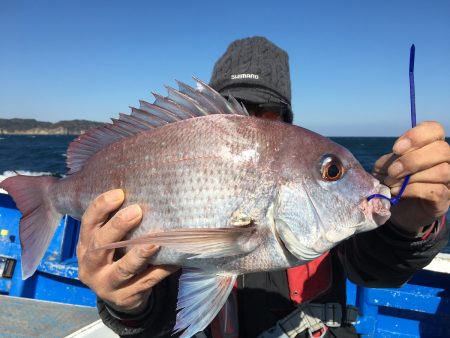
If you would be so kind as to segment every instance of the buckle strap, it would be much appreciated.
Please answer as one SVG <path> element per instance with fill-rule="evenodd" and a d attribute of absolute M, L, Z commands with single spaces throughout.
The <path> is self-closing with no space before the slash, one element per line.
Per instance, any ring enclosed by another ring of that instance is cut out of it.
<path fill-rule="evenodd" d="M 321 332 L 321 336 L 325 335 L 328 327 L 338 327 L 342 325 L 343 321 L 343 313 L 341 304 L 337 303 L 328 303 L 324 304 L 310 303 L 306 303 L 302 304 L 299 304 L 297 308 L 286 317 L 278 321 L 276 325 L 262 333 L 257 338 L 294 338 L 300 333 L 306 331 L 308 332 L 310 337 L 313 337 L 314 333 Z M 345 324 L 355 324 L 358 313 L 358 308 L 349 305 L 346 309 Z"/>
<path fill-rule="evenodd" d="M 324 320 L 325 324 L 329 327 L 337 327 L 341 326 L 342 320 L 342 308 L 340 304 L 338 303 L 326 303 L 325 306 L 325 313 Z"/>
<path fill-rule="evenodd" d="M 323 314 L 323 304 L 314 304 L 310 303 L 308 304 L 299 304 L 296 310 L 286 317 L 282 319 L 277 323 L 286 333 L 288 337 L 294 337 L 300 333 L 308 329 L 312 332 L 315 332 L 324 329 L 324 323 L 322 322 Z"/>
<path fill-rule="evenodd" d="M 354 325 L 356 324 L 358 313 L 359 315 L 358 308 L 356 307 L 351 305 L 347 305 L 346 310 L 346 314 L 345 318 L 344 323 L 348 325 Z"/>

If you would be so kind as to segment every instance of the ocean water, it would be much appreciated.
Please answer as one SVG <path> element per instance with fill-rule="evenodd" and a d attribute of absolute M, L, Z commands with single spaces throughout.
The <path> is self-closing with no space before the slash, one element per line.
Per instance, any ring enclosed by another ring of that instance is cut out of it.
<path fill-rule="evenodd" d="M 66 151 L 70 142 L 76 138 L 75 136 L 59 135 L 55 135 L 43 136 L 39 135 L 35 136 L 31 135 L 0 135 L 0 175 L 12 170 L 40 174 L 38 173 L 55 174 L 61 175 L 66 173 L 66 167 L 65 163 L 66 157 Z"/>
<path fill-rule="evenodd" d="M 66 158 L 66 151 L 70 142 L 76 138 L 75 136 L 59 135 L 34 136 L 0 135 L 0 180 L 13 175 L 17 172 L 21 174 L 32 175 L 53 175 L 64 176 L 67 171 L 65 162 Z M 376 160 L 382 155 L 390 152 L 396 138 L 382 137 L 331 137 L 334 141 L 349 149 L 369 173 Z M 450 253 L 450 245 L 444 251 Z M 450 212 L 446 215 L 450 218 Z"/>

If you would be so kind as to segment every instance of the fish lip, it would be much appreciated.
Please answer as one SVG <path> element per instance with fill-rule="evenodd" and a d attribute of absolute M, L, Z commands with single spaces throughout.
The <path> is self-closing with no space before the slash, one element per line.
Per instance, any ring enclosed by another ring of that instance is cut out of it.
<path fill-rule="evenodd" d="M 380 209 L 377 209 L 377 212 L 380 213 L 384 213 L 389 212 L 390 214 L 390 207 L 391 205 L 389 200 L 385 198 L 373 198 L 377 200 L 382 203 L 381 204 Z M 390 188 L 387 187 L 387 186 L 380 184 L 379 187 L 377 195 L 378 194 L 385 196 L 390 199 L 391 197 Z"/>
<path fill-rule="evenodd" d="M 368 219 L 373 219 L 374 223 L 378 226 L 382 225 L 389 219 L 391 215 L 390 208 L 391 205 L 388 199 L 378 197 L 374 197 L 368 201 L 367 198 L 360 202 L 359 207 Z M 380 183 L 375 190 L 374 194 L 377 194 L 385 196 L 390 199 L 391 197 L 390 189 L 386 186 Z"/>

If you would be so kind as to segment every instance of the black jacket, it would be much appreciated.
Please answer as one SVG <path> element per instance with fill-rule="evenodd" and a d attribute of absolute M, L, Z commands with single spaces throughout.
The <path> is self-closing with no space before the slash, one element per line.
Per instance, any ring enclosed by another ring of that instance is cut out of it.
<path fill-rule="evenodd" d="M 313 303 L 322 303 L 337 302 L 345 306 L 346 302 L 346 277 L 360 285 L 370 287 L 399 287 L 409 280 L 415 272 L 427 265 L 448 242 L 449 232 L 449 224 L 435 224 L 429 236 L 424 240 L 421 236 L 413 237 L 400 232 L 390 222 L 375 230 L 357 235 L 341 243 L 330 252 L 331 266 L 331 287 L 325 292 L 313 299 Z M 244 338 L 256 337 L 260 333 L 274 325 L 279 320 L 295 309 L 295 304 L 290 300 L 288 282 L 286 270 L 248 274 L 239 279 L 238 297 L 239 337 Z M 177 299 L 178 281 L 179 274 L 174 274 L 154 287 L 147 313 L 138 319 L 115 313 L 106 307 L 102 301 L 98 298 L 98 307 L 100 316 L 107 326 L 121 336 L 132 337 L 171 337 L 171 331 L 175 322 L 175 308 Z M 341 327 L 329 330 L 328 336 L 349 337 L 356 335 L 353 327 Z"/>

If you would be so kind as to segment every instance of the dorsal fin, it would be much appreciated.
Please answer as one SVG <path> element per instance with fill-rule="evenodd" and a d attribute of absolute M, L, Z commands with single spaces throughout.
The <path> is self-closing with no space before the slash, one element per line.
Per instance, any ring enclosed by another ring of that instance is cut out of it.
<path fill-rule="evenodd" d="M 152 94 L 155 98 L 155 100 L 153 104 L 171 112 L 173 114 L 179 119 L 188 119 L 192 117 L 196 116 L 190 112 L 191 111 L 184 109 L 186 108 L 179 105 L 179 104 L 167 97 L 162 96 L 156 93 L 151 92 L 153 93 Z"/>
<path fill-rule="evenodd" d="M 222 95 L 213 89 L 208 85 L 202 81 L 194 77 L 194 81 L 195 80 L 197 85 L 197 89 L 195 90 L 199 91 L 217 105 L 221 110 L 223 114 L 236 114 L 234 107 L 226 100 L 222 97 Z M 245 115 L 249 115 L 248 114 L 245 109 Z"/>
<path fill-rule="evenodd" d="M 208 85 L 195 77 L 196 89 L 178 81 L 179 91 L 167 86 L 168 96 L 164 97 L 153 93 L 155 100 L 153 104 L 141 100 L 139 108 L 131 107 L 131 115 L 120 113 L 118 119 L 112 119 L 112 124 L 106 124 L 100 127 L 92 129 L 81 135 L 69 145 L 67 153 L 67 164 L 70 175 L 81 170 L 88 159 L 104 147 L 125 138 L 136 135 L 136 134 L 182 120 L 213 114 L 234 114 L 248 116 L 245 107 L 237 102 L 234 98 L 230 97 L 228 101 Z"/>
<path fill-rule="evenodd" d="M 200 91 L 193 88 L 182 82 L 178 81 L 177 82 L 179 87 L 179 91 L 187 95 L 195 95 L 197 99 L 198 102 L 203 105 L 203 107 L 207 108 L 210 114 L 220 114 L 224 113 L 219 109 L 219 107 L 212 102 L 207 96 L 203 95 Z"/>
<path fill-rule="evenodd" d="M 195 116 L 202 116 L 209 115 L 207 111 L 202 106 L 198 105 L 197 101 L 193 100 L 189 96 L 182 93 L 172 88 L 173 87 L 165 86 L 168 91 L 168 99 L 169 99 L 181 106 L 187 107 Z"/>

